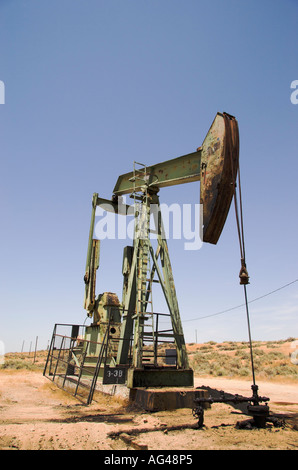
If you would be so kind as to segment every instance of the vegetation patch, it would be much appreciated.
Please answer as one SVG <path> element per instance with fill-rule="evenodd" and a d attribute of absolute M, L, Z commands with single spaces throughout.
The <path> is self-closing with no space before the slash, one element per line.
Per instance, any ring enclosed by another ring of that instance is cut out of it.
<path fill-rule="evenodd" d="M 190 365 L 193 368 L 196 375 L 205 375 L 231 377 L 248 377 L 252 375 L 251 360 L 251 355 L 249 343 L 245 342 L 233 342 L 215 343 L 211 341 L 200 345 L 188 345 L 188 350 Z M 255 373 L 259 379 L 286 378 L 292 380 L 298 380 L 298 365 L 291 360 L 295 338 L 290 338 L 284 340 L 265 342 L 254 342 L 252 350 Z"/>

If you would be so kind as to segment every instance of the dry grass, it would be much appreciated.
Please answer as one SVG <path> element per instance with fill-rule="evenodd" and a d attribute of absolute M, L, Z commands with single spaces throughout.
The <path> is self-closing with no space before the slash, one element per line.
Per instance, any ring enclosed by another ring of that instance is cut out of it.
<path fill-rule="evenodd" d="M 44 370 L 45 363 L 47 356 L 47 351 L 37 351 L 35 358 L 33 353 L 6 353 L 4 359 L 4 363 L 0 367 L 1 370 L 5 369 L 10 370 L 25 370 L 23 369 L 30 370 Z"/>
<path fill-rule="evenodd" d="M 205 375 L 229 377 L 246 377 L 251 375 L 251 358 L 249 344 L 245 342 L 238 343 L 234 342 L 215 343 L 211 341 L 210 342 L 198 345 L 190 343 L 187 347 L 191 366 L 197 375 Z M 293 364 L 291 360 L 291 354 L 294 352 L 293 345 L 295 338 L 289 338 L 285 340 L 264 342 L 260 341 L 253 343 L 253 359 L 256 376 L 260 379 L 273 379 L 280 378 L 294 380 L 298 380 L 298 365 Z"/>

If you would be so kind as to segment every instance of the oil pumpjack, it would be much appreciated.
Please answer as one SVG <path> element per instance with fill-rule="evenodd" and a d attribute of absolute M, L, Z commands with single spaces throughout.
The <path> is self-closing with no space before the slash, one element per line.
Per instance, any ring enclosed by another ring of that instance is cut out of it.
<path fill-rule="evenodd" d="M 65 387 L 67 381 L 74 386 L 74 396 L 80 395 L 79 386 L 86 387 L 86 382 L 90 382 L 87 404 L 92 402 L 94 391 L 97 386 L 123 385 L 133 399 L 149 411 L 183 407 L 191 408 L 200 428 L 203 424 L 204 410 L 214 403 L 247 403 L 247 413 L 253 417 L 256 427 L 264 427 L 268 420 L 279 426 L 277 420 L 269 416 L 268 397 L 259 396 L 255 379 L 246 286 L 249 282 L 245 258 L 239 163 L 239 132 L 236 118 L 226 113 L 217 113 L 203 143 L 195 152 L 150 166 L 135 162 L 132 171 L 118 177 L 111 200 L 106 200 L 93 193 L 92 208 L 86 266 L 84 277 L 85 287 L 84 307 L 92 321 L 90 325 L 55 325 L 43 374 Z M 193 371 L 189 365 L 167 242 L 162 219 L 158 193 L 161 188 L 187 183 L 200 181 L 200 203 L 202 211 L 202 242 L 216 244 L 222 232 L 231 204 L 234 198 L 241 257 L 240 283 L 244 288 L 253 380 L 251 397 L 220 393 L 220 397 L 209 396 L 206 390 L 194 388 Z M 134 217 L 134 230 L 133 245 L 124 247 L 122 270 L 123 277 L 122 300 L 114 292 L 104 292 L 96 297 L 96 274 L 99 267 L 100 240 L 94 237 L 96 213 L 97 207 L 125 217 L 130 215 Z M 169 313 L 154 312 L 152 292 L 155 284 L 160 285 Z M 58 333 L 57 327 L 71 327 L 71 333 L 67 335 Z M 123 202 L 123 196 L 128 194 L 134 200 L 133 206 Z M 240 216 L 236 195 L 236 176 L 240 195 Z M 151 236 L 152 231 L 155 235 L 155 250 Z M 171 360 L 167 361 L 167 351 L 171 353 Z M 165 345 L 170 344 L 171 348 L 165 351 Z M 150 222 L 153 217 L 154 229 Z M 83 326 L 83 334 L 78 333 Z"/>
<path fill-rule="evenodd" d="M 216 244 L 224 226 L 233 197 L 239 159 L 239 139 L 237 119 L 226 113 L 217 113 L 211 126 L 202 144 L 195 152 L 160 163 L 148 166 L 135 162 L 133 171 L 118 177 L 111 200 L 101 198 L 95 192 L 92 201 L 92 210 L 85 275 L 85 292 L 84 307 L 93 321 L 86 329 L 86 336 L 89 340 L 108 344 L 106 352 L 108 361 L 104 363 L 112 370 L 125 370 L 127 388 L 193 386 L 193 372 L 189 365 L 171 264 L 161 213 L 158 193 L 161 188 L 193 182 L 200 181 L 200 203 L 203 210 L 203 242 Z M 123 286 L 121 303 L 115 293 L 106 292 L 96 297 L 96 272 L 99 266 L 100 241 L 93 237 L 97 206 L 123 216 L 134 214 L 134 237 L 133 246 L 124 247 L 123 264 Z M 169 311 L 168 316 L 170 327 L 165 330 L 160 329 L 162 314 L 153 312 L 152 289 L 155 283 L 160 285 Z M 175 364 L 169 367 L 160 361 L 160 352 L 159 343 L 166 341 L 173 342 L 176 352 Z M 154 251 L 150 236 L 150 217 L 153 214 L 157 247 Z M 123 196 L 129 194 L 133 201 L 133 206 L 123 204 Z"/>

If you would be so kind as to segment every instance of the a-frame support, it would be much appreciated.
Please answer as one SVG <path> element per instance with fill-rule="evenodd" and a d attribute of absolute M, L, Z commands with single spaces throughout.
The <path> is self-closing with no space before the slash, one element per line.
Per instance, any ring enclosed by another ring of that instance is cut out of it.
<path fill-rule="evenodd" d="M 86 268 L 84 278 L 86 285 L 84 306 L 91 317 L 95 307 L 95 272 L 98 266 L 99 243 L 92 241 L 96 205 L 103 205 L 116 214 L 128 215 L 130 207 L 122 204 L 121 196 L 133 193 L 135 216 L 135 234 L 133 247 L 126 247 L 127 252 L 123 269 L 124 278 L 122 307 L 123 311 L 122 322 L 122 329 L 117 358 L 117 364 L 133 365 L 129 370 L 145 372 L 143 356 L 146 320 L 154 315 L 147 310 L 154 273 L 156 272 L 170 312 L 173 336 L 177 352 L 177 371 L 189 371 L 185 343 L 166 240 L 163 235 L 161 218 L 157 219 L 158 246 L 156 251 L 153 250 L 149 236 L 150 222 L 149 214 L 153 203 L 159 205 L 157 194 L 159 188 L 182 184 L 200 180 L 200 203 L 203 207 L 203 241 L 216 244 L 222 231 L 233 197 L 239 158 L 239 140 L 237 119 L 226 113 L 217 113 L 213 122 L 201 146 L 195 152 L 147 167 L 143 165 L 141 169 L 119 176 L 113 192 L 112 201 L 107 201 L 94 195 Z M 156 328 L 151 334 L 157 348 L 155 339 L 161 336 Z M 132 337 L 134 342 L 132 364 L 129 352 Z M 138 383 L 147 386 L 151 384 L 150 380 L 142 382 L 140 374 Z M 136 209 L 136 199 L 141 201 L 140 208 Z M 167 380 L 154 382 L 166 386 Z M 191 385 L 185 382 L 178 385 Z M 148 265 L 151 260 L 152 268 Z M 142 231 L 147 235 L 143 236 Z"/>
<path fill-rule="evenodd" d="M 123 299 L 124 313 L 122 322 L 121 339 L 119 344 L 117 360 L 117 364 L 127 364 L 129 351 L 129 340 L 133 335 L 133 360 L 132 367 L 136 369 L 143 369 L 142 363 L 144 326 L 145 320 L 149 318 L 151 314 L 147 309 L 154 275 L 156 273 L 169 310 L 172 327 L 172 333 L 177 353 L 177 369 L 189 370 L 189 367 L 184 337 L 174 282 L 173 274 L 166 240 L 163 227 L 158 195 L 157 194 L 158 188 L 147 186 L 138 197 L 139 203 L 135 213 L 135 232 L 133 252 L 129 273 L 124 291 Z M 150 214 L 153 214 L 157 239 L 157 248 L 155 253 L 150 238 Z M 148 270 L 149 258 L 151 262 L 150 270 Z"/>

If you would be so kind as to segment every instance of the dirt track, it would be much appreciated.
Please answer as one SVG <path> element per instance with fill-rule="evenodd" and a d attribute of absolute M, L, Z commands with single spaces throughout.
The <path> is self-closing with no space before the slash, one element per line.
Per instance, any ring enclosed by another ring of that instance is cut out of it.
<path fill-rule="evenodd" d="M 205 426 L 200 430 L 194 428 L 196 422 L 190 409 L 185 409 L 167 412 L 148 413 L 128 407 L 122 402 L 114 398 L 104 396 L 98 402 L 86 407 L 71 396 L 59 389 L 39 372 L 9 371 L 0 371 L 0 449 L 45 450 L 148 450 L 154 450 L 241 449 L 281 449 L 294 450 L 298 448 L 298 400 L 297 385 L 292 385 L 273 383 L 260 383 L 260 395 L 269 395 L 271 412 L 286 418 L 286 425 L 283 429 L 269 426 L 264 429 L 240 430 L 235 428 L 236 422 L 249 419 L 240 410 L 224 404 L 215 404 L 205 414 Z M 196 379 L 196 386 L 204 385 L 213 389 L 250 395 L 250 383 L 246 381 L 208 378 Z"/>

